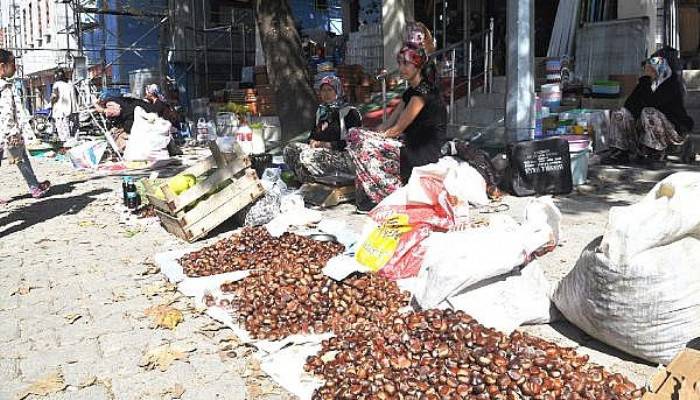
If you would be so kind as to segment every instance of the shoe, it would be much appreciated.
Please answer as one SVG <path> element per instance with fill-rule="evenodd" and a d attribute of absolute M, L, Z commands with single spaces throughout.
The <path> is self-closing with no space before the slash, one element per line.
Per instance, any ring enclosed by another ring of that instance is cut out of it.
<path fill-rule="evenodd" d="M 626 152 L 616 149 L 612 149 L 606 154 L 601 154 L 600 164 L 611 165 L 628 164 L 630 160 L 629 161 L 629 156 Z"/>
<path fill-rule="evenodd" d="M 39 185 L 34 187 L 30 189 L 30 193 L 32 197 L 37 199 L 40 198 L 44 197 L 48 192 L 50 190 L 50 186 L 51 186 L 49 181 L 44 181 L 40 183 L 39 184 Z"/>
<path fill-rule="evenodd" d="M 363 189 L 356 189 L 356 203 L 355 201 L 356 209 L 356 213 L 361 214 L 366 214 L 370 212 L 377 204 L 372 201 L 365 193 Z"/>

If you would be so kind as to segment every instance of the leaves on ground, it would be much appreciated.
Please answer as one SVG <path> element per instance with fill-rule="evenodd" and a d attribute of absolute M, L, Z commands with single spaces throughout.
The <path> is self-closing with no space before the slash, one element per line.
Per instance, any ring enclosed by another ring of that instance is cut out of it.
<path fill-rule="evenodd" d="M 176 289 L 176 285 L 168 282 L 160 281 L 147 286 L 142 289 L 143 294 L 148 297 L 152 297 L 160 295 L 165 293 L 174 292 Z"/>
<path fill-rule="evenodd" d="M 82 317 L 82 315 L 74 313 L 70 313 L 66 315 L 64 315 L 64 317 L 68 323 L 68 324 L 72 324 Z"/>
<path fill-rule="evenodd" d="M 181 343 L 165 344 L 146 351 L 139 364 L 139 366 L 149 370 L 157 368 L 162 371 L 166 371 L 175 360 L 184 360 L 188 357 L 189 353 L 195 351 L 196 347 L 190 343 Z"/>
<path fill-rule="evenodd" d="M 175 385 L 167 389 L 163 394 L 163 395 L 167 396 L 171 399 L 180 399 L 184 393 L 185 391 L 185 387 L 180 384 L 175 384 Z"/>
<path fill-rule="evenodd" d="M 18 394 L 17 399 L 20 400 L 27 398 L 29 395 L 46 396 L 50 394 L 59 392 L 64 390 L 67 386 L 60 372 L 53 372 L 46 376 L 39 379 L 34 382 L 26 389 Z"/>
<path fill-rule="evenodd" d="M 167 305 L 161 304 L 162 305 L 153 306 L 146 309 L 144 313 L 147 317 L 152 317 L 156 326 L 158 327 L 165 328 L 172 330 L 180 323 L 184 320 L 183 314 L 178 310 Z"/>

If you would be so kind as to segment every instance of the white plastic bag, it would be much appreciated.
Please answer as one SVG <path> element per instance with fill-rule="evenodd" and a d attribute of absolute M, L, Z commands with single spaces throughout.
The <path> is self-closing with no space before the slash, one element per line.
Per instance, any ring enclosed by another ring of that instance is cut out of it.
<path fill-rule="evenodd" d="M 151 161 L 164 160 L 169 158 L 166 148 L 170 141 L 170 133 L 171 123 L 153 113 L 147 113 L 140 107 L 136 107 L 134 111 L 134 122 L 129 137 L 124 154 L 124 160 L 129 161 Z"/>
<path fill-rule="evenodd" d="M 433 308 L 446 299 L 473 285 L 491 278 L 508 273 L 529 261 L 532 254 L 540 250 L 553 248 L 559 239 L 554 232 L 559 227 L 560 214 L 552 202 L 546 199 L 536 199 L 526 207 L 526 221 L 521 227 L 511 219 L 509 224 L 505 219 L 488 227 L 443 233 L 434 233 L 422 243 L 426 249 L 423 266 L 418 276 L 421 287 L 414 296 L 421 308 Z"/>
<path fill-rule="evenodd" d="M 640 203 L 631 206 L 611 208 L 606 234 L 585 248 L 573 270 L 561 281 L 554 295 L 555 304 L 567 319 L 593 337 L 638 357 L 657 363 L 667 364 L 689 341 L 700 336 L 700 235 L 700 212 L 697 207 L 700 196 L 700 173 L 677 173 L 658 183 Z"/>
<path fill-rule="evenodd" d="M 492 327 L 508 334 L 523 324 L 539 324 L 551 322 L 552 318 L 552 304 L 550 299 L 553 287 L 547 280 L 539 264 L 534 260 L 517 274 L 502 277 L 495 282 L 491 282 L 476 288 L 468 288 L 463 292 L 446 300 L 449 306 L 455 310 L 462 310 L 473 317 L 485 326 Z"/>

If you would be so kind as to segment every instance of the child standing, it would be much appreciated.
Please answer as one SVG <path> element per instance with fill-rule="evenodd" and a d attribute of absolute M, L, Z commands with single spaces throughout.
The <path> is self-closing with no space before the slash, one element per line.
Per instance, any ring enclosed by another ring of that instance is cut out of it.
<path fill-rule="evenodd" d="M 22 128 L 31 129 L 27 121 L 21 117 L 19 110 L 22 104 L 15 95 L 11 78 L 15 73 L 16 69 L 14 55 L 5 49 L 0 49 L 0 151 L 5 148 L 9 162 L 17 165 L 24 179 L 29 187 L 30 193 L 34 198 L 41 198 L 49 191 L 50 185 L 49 181 L 38 182 L 29 160 L 22 135 Z"/>

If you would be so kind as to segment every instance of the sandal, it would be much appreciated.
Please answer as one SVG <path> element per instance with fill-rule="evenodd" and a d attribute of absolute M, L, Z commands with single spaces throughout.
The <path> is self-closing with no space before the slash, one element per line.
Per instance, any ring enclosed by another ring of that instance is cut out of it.
<path fill-rule="evenodd" d="M 50 189 L 51 185 L 49 181 L 44 181 L 40 183 L 39 184 L 39 185 L 34 187 L 30 189 L 30 193 L 32 197 L 36 199 L 44 197 L 48 192 Z"/>

